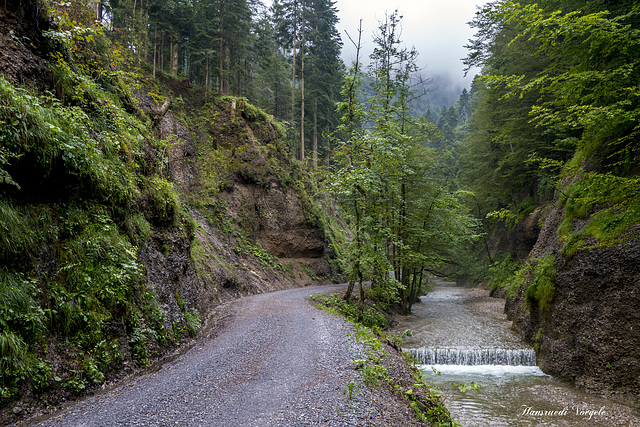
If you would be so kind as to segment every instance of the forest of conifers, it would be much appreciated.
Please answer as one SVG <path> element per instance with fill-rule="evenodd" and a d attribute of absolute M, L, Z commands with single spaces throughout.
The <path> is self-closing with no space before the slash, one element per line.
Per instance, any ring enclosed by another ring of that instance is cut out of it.
<path fill-rule="evenodd" d="M 275 1 L 269 9 L 259 0 L 198 0 L 194 1 L 113 0 L 101 2 L 98 14 L 113 27 L 115 39 L 136 54 L 138 59 L 150 63 L 154 73 L 159 70 L 186 78 L 220 95 L 229 94 L 244 96 L 279 120 L 290 124 L 290 139 L 296 142 L 293 147 L 298 157 L 323 158 L 326 136 L 337 126 L 338 118 L 335 111 L 344 67 L 340 57 L 342 42 L 336 28 L 338 20 L 333 0 L 297 0 Z M 300 137 L 301 132 L 309 146 L 320 147 L 320 153 L 310 156 L 301 150 Z"/>

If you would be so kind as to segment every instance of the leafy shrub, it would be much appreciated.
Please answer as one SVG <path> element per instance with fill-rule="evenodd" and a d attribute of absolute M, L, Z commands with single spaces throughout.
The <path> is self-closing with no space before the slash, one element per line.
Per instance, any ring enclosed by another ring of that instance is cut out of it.
<path fill-rule="evenodd" d="M 526 298 L 529 305 L 537 303 L 541 312 L 547 312 L 550 310 L 552 301 L 555 294 L 555 286 L 554 282 L 556 273 L 554 265 L 555 259 L 554 254 L 538 259 L 533 279 L 527 288 L 526 293 Z"/>
<path fill-rule="evenodd" d="M 521 268 L 521 264 L 517 261 L 512 259 L 509 254 L 501 253 L 503 254 L 497 254 L 496 260 L 490 270 L 491 277 L 487 285 L 493 290 L 507 287 L 512 281 L 517 271 Z M 499 261 L 500 257 L 503 260 Z"/>
<path fill-rule="evenodd" d="M 265 122 L 269 121 L 269 116 L 262 110 L 252 104 L 245 101 L 244 112 L 246 119 L 250 122 Z"/>
<path fill-rule="evenodd" d="M 179 294 L 177 290 L 175 292 L 175 297 L 178 304 L 184 317 L 186 326 L 190 336 L 195 337 L 201 328 L 201 321 L 200 317 L 197 312 L 193 309 L 189 309 L 188 304 Z"/>
<path fill-rule="evenodd" d="M 366 385 L 370 387 L 378 387 L 381 380 L 387 379 L 389 375 L 386 367 L 382 365 L 372 364 L 365 364 L 362 370 L 363 378 Z"/>
<path fill-rule="evenodd" d="M 340 314 L 346 317 L 351 323 L 358 323 L 359 308 L 354 301 L 348 302 L 336 294 L 319 294 L 311 296 L 320 306 L 326 309 Z M 384 329 L 388 326 L 388 322 L 384 315 L 372 306 L 365 304 L 362 321 L 360 323 L 364 326 L 378 330 Z"/>
<path fill-rule="evenodd" d="M 638 189 L 640 182 L 640 178 L 619 177 L 610 173 L 582 172 L 585 174 L 567 189 L 562 200 L 565 206 L 565 218 L 557 231 L 563 245 L 563 254 L 570 257 L 576 254 L 580 249 L 613 245 L 623 240 L 629 228 L 640 222 L 640 193 Z M 576 219 L 588 220 L 580 230 L 574 230 L 574 223 Z M 595 243 L 585 246 L 592 239 Z"/>

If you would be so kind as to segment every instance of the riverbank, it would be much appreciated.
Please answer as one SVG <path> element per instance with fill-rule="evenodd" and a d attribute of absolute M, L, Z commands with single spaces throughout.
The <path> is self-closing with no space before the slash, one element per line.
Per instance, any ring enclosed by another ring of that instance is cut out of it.
<path fill-rule="evenodd" d="M 464 305 L 474 313 L 500 320 L 507 320 L 507 316 L 504 310 L 505 301 L 501 298 L 497 298 L 490 296 L 490 291 L 480 287 L 473 288 L 468 288 L 465 293 L 464 300 Z"/>
<path fill-rule="evenodd" d="M 640 415 L 635 408 L 605 397 L 586 393 L 540 372 L 536 373 L 532 371 L 535 367 L 502 366 L 482 367 L 450 365 L 438 368 L 441 375 L 435 375 L 429 365 L 424 368 L 426 381 L 441 387 L 453 416 L 459 419 L 463 425 L 530 426 L 544 425 L 551 426 L 625 426 L 640 425 Z M 511 348 L 515 343 L 511 339 L 507 340 L 501 335 L 511 336 L 511 322 L 504 317 L 504 299 L 489 297 L 489 291 L 481 288 L 458 288 L 449 283 L 448 286 L 437 287 L 435 292 L 422 298 L 422 302 L 415 306 L 414 314 L 396 327 L 397 331 L 403 330 L 412 322 L 411 328 L 422 334 L 419 342 L 412 342 L 412 346 L 427 346 L 438 341 L 438 346 L 458 348 L 465 345 L 498 348 L 501 344 Z M 472 381 L 482 386 L 477 392 L 473 390 L 462 392 L 450 383 L 467 384 Z M 422 323 L 427 323 L 430 330 L 419 332 Z M 454 328 L 456 332 L 452 333 L 445 328 Z M 441 325 L 434 331 L 433 324 Z"/>
<path fill-rule="evenodd" d="M 628 404 L 619 402 L 603 396 L 591 395 L 577 390 L 567 385 L 562 386 L 552 385 L 540 385 L 532 390 L 539 398 L 553 402 L 563 408 L 567 408 L 576 413 L 584 413 L 587 418 L 592 414 L 598 414 L 597 422 L 593 420 L 593 425 L 612 426 L 625 426 L 640 425 L 640 414 L 637 409 Z M 464 305 L 475 313 L 501 320 L 508 320 L 504 310 L 504 298 L 491 297 L 489 289 L 477 288 L 468 288 L 465 294 Z"/>
<path fill-rule="evenodd" d="M 362 323 L 356 321 L 358 310 L 355 300 L 349 303 L 342 298 L 343 292 L 313 296 L 313 299 L 319 307 L 328 312 L 339 315 L 356 329 L 356 338 L 359 343 L 364 344 L 366 357 L 357 361 L 357 369 L 360 373 L 358 379 L 360 385 L 366 389 L 373 389 L 380 393 L 383 400 L 374 399 L 375 404 L 385 404 L 392 413 L 400 408 L 409 408 L 414 411 L 414 416 L 420 425 L 429 425 L 450 426 L 454 425 L 451 416 L 438 390 L 433 390 L 424 381 L 423 374 L 415 367 L 415 359 L 409 354 L 402 351 L 403 334 L 385 334 L 381 329 L 386 322 L 387 313 L 383 313 L 374 305 L 365 304 Z M 414 424 L 384 424 L 380 425 L 416 425 Z"/>

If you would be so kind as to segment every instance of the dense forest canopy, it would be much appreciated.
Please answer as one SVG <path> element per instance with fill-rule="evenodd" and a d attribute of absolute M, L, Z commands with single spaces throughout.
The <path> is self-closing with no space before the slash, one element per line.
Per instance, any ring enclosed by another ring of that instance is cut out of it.
<path fill-rule="evenodd" d="M 287 134 L 294 155 L 315 165 L 328 160 L 331 149 L 329 136 L 340 122 L 336 109 L 345 68 L 340 55 L 344 36 L 337 32 L 338 15 L 334 0 L 275 0 L 268 9 L 260 0 L 201 0 L 192 2 L 141 0 L 103 0 L 97 7 L 97 17 L 109 27 L 111 38 L 131 53 L 131 66 L 150 63 L 154 74 L 161 71 L 183 77 L 220 95 L 243 96 L 288 126 Z M 430 79 L 425 79 L 420 90 L 429 95 L 411 99 L 411 109 L 417 115 L 425 115 L 435 121 L 440 117 L 443 106 L 449 109 L 455 102 L 461 90 L 444 76 L 438 76 L 432 85 Z"/>
<path fill-rule="evenodd" d="M 472 188 L 483 202 L 485 212 L 507 208 L 512 216 L 550 200 L 558 183 L 562 180 L 562 197 L 566 197 L 570 215 L 587 218 L 593 209 L 605 209 L 596 216 L 608 227 L 605 240 L 615 239 L 638 220 L 637 166 L 640 125 L 638 85 L 640 77 L 638 19 L 640 5 L 633 1 L 610 2 L 602 1 L 545 1 L 541 2 L 491 2 L 480 10 L 472 24 L 478 31 L 466 61 L 468 66 L 482 66 L 482 77 L 476 81 L 474 108 L 465 142 L 461 168 L 461 180 Z M 603 218 L 615 214 L 615 224 Z M 574 237 L 581 242 L 587 237 Z"/>
<path fill-rule="evenodd" d="M 336 29 L 337 18 L 334 0 L 297 0 L 275 1 L 268 10 L 260 0 L 199 0 L 191 2 L 179 1 L 110 0 L 101 2 L 97 13 L 110 27 L 115 39 L 134 54 L 135 60 L 151 64 L 154 73 L 161 71 L 188 78 L 192 83 L 201 85 L 222 95 L 244 96 L 279 120 L 287 123 L 293 151 L 301 159 L 306 159 L 305 147 L 312 147 L 311 161 L 317 165 L 317 159 L 326 157 L 327 136 L 338 123 L 335 108 L 344 66 L 340 58 L 341 39 Z"/>

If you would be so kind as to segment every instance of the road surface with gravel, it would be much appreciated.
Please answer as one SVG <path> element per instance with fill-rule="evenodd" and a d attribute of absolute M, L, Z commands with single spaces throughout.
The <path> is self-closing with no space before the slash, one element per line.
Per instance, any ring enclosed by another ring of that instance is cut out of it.
<path fill-rule="evenodd" d="M 166 364 L 156 372 L 142 376 L 127 384 L 103 394 L 92 397 L 38 424 L 44 426 L 171 426 L 270 426 L 321 425 L 325 426 L 374 425 L 412 425 L 418 420 L 411 420 L 411 411 L 396 404 L 390 410 L 388 397 L 380 390 L 370 390 L 361 384 L 353 400 L 344 391 L 350 382 L 359 383 L 353 360 L 363 358 L 363 349 L 353 336 L 353 327 L 338 317 L 326 313 L 309 304 L 309 295 L 339 289 L 340 284 L 287 290 L 243 298 L 233 304 L 234 315 L 213 338 L 203 340 L 184 355 Z"/>

